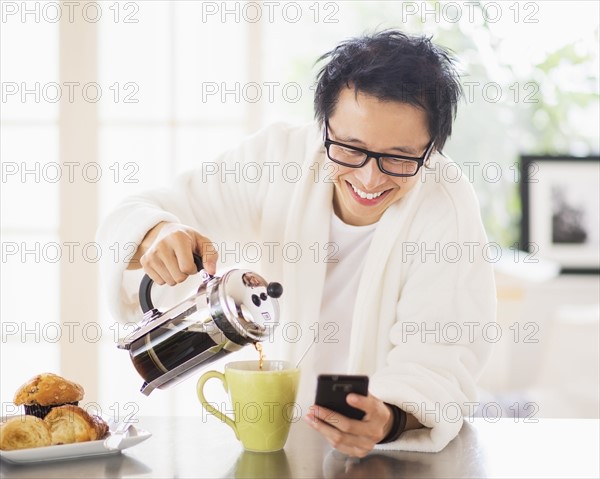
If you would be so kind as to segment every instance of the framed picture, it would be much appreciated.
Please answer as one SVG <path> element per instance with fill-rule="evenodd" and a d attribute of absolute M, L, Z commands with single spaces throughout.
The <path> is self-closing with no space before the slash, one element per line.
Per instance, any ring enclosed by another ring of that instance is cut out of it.
<path fill-rule="evenodd" d="M 557 261 L 561 266 L 561 273 L 600 273 L 600 156 L 581 157 L 561 156 L 521 156 L 521 199 L 522 205 L 521 248 L 532 253 L 533 257 Z"/>

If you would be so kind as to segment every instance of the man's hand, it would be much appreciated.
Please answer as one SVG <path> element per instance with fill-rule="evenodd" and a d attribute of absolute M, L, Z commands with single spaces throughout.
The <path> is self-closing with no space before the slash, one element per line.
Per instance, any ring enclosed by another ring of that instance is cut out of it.
<path fill-rule="evenodd" d="M 312 405 L 305 417 L 306 422 L 325 437 L 325 438 L 334 448 L 347 455 L 361 458 L 366 456 L 378 442 L 385 438 L 392 426 L 393 416 L 389 407 L 382 401 L 371 395 L 366 396 L 350 393 L 347 397 L 348 404 L 366 413 L 362 420 L 351 419 L 321 406 Z"/>
<path fill-rule="evenodd" d="M 172 286 L 184 281 L 191 275 L 198 273 L 193 257 L 193 252 L 201 256 L 204 268 L 211 275 L 216 274 L 216 265 L 218 254 L 212 242 L 192 228 L 182 224 L 162 222 L 150 230 L 144 238 L 134 256 L 130 262 L 129 269 L 138 269 L 140 264 L 152 280 L 159 285 L 167 284 Z"/>

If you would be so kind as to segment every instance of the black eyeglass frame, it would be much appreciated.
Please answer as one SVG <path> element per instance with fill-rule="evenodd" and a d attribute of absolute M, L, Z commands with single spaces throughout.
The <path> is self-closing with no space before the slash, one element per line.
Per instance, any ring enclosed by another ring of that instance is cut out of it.
<path fill-rule="evenodd" d="M 325 120 L 324 137 L 324 145 L 329 159 L 340 165 L 352 168 L 360 168 L 366 165 L 371 158 L 374 158 L 377 162 L 378 167 L 382 173 L 392 176 L 399 177 L 410 177 L 415 176 L 423 165 L 428 159 L 433 149 L 434 141 L 431 140 L 426 149 L 424 154 L 420 157 L 413 157 L 376 152 L 356 147 L 329 139 L 328 134 L 329 125 L 327 120 Z M 350 150 L 360 152 L 367 155 L 362 163 L 358 164 L 348 164 L 332 158 L 329 152 L 329 147 L 333 145 L 341 146 Z M 417 169 L 413 174 L 395 173 L 390 172 L 383 168 L 381 157 L 406 161 L 412 161 L 417 163 Z"/>

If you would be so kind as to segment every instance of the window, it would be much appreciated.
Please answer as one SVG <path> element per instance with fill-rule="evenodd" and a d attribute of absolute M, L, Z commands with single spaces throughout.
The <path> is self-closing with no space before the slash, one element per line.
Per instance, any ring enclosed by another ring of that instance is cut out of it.
<path fill-rule="evenodd" d="M 58 82 L 58 66 L 59 52 L 57 24 L 31 22 L 26 24 L 3 21 L 0 42 L 2 81 L 1 135 L 0 149 L 2 161 L 1 202 L 1 228 L 2 244 L 0 320 L 1 340 L 2 413 L 10 413 L 12 395 L 23 382 L 42 369 L 57 370 L 60 365 L 60 340 L 61 326 L 59 322 L 60 267 L 58 259 L 60 253 L 59 174 L 59 125 L 58 104 L 55 100 Z"/>

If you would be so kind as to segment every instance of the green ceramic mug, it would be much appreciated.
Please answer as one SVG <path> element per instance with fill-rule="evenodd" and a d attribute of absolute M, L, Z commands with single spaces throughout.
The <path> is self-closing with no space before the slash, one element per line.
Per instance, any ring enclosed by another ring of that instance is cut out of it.
<path fill-rule="evenodd" d="M 203 408 L 223 421 L 232 428 L 246 450 L 257 452 L 269 452 L 281 450 L 286 442 L 292 420 L 297 407 L 295 402 L 301 371 L 286 361 L 272 360 L 265 360 L 261 371 L 258 360 L 233 362 L 226 364 L 224 374 L 216 371 L 209 371 L 202 375 L 197 384 L 197 393 Z M 215 408 L 204 396 L 203 389 L 206 382 L 213 377 L 219 379 L 228 393 L 233 407 L 233 419 Z"/>

